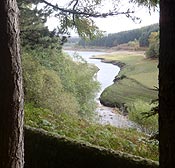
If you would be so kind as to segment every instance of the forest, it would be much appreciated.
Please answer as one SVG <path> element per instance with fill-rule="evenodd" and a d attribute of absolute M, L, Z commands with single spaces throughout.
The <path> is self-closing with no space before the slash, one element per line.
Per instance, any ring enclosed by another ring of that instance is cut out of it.
<path fill-rule="evenodd" d="M 121 32 L 112 34 L 109 34 L 106 36 L 89 41 L 84 41 L 86 40 L 81 39 L 78 44 L 84 47 L 90 46 L 103 47 L 115 47 L 121 44 L 127 43 L 133 41 L 138 41 L 140 47 L 148 47 L 149 45 L 149 37 L 152 31 L 153 32 L 157 32 L 159 31 L 159 27 L 158 23 L 156 24 L 155 24 L 148 26 L 137 29 L 126 31 Z"/>

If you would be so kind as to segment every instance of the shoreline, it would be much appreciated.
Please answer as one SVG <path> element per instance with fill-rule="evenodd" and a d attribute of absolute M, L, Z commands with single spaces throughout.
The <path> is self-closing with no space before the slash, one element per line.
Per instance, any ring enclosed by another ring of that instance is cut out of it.
<path fill-rule="evenodd" d="M 109 103 L 102 100 L 101 101 L 101 96 L 104 91 L 109 87 L 113 85 L 118 81 L 121 80 L 127 76 L 118 76 L 120 72 L 126 65 L 124 62 L 119 61 L 115 60 L 110 60 L 109 58 L 109 60 L 104 58 L 100 58 L 100 56 L 93 56 L 89 59 L 98 59 L 102 61 L 100 62 L 107 63 L 118 66 L 120 69 L 119 73 L 115 76 L 113 80 L 113 84 L 112 84 L 103 90 L 102 93 L 101 93 L 99 98 L 100 104 L 104 106 L 105 107 L 111 108 L 114 109 L 113 111 L 114 114 L 121 115 L 124 117 L 127 117 L 128 115 L 127 106 L 126 108 L 125 103 L 119 104 L 121 103 L 118 103 L 115 105 L 114 106 Z M 110 53 L 106 53 L 110 55 L 111 54 L 115 54 L 118 52 L 114 52 Z M 116 107 L 117 109 L 116 111 L 115 109 Z M 124 50 L 123 52 L 125 52 Z"/>
<path fill-rule="evenodd" d="M 93 48 L 87 48 L 89 47 L 85 48 L 77 46 L 63 46 L 63 48 L 61 49 L 66 50 L 71 50 L 80 51 L 95 52 L 104 52 L 108 54 L 114 54 L 119 52 L 123 52 L 128 53 L 126 52 L 130 53 L 133 52 L 133 53 L 135 52 L 140 53 L 144 53 L 145 51 L 145 49 L 143 50 L 125 49 L 126 48 L 117 49 L 113 47 L 107 48 L 99 48 L 101 47 L 97 48 L 99 47 Z"/>
<path fill-rule="evenodd" d="M 100 62 L 112 64 L 118 66 L 121 70 L 126 64 L 120 61 L 112 60 L 108 60 L 104 58 L 92 57 L 89 59 L 98 59 L 102 61 Z"/>
<path fill-rule="evenodd" d="M 61 49 L 65 50 L 69 50 L 82 51 L 87 52 L 85 51 L 90 52 L 102 52 L 111 53 L 110 49 L 106 48 L 93 48 L 95 49 L 91 48 L 87 48 L 75 47 L 69 47 L 63 46 L 63 48 Z"/>
<path fill-rule="evenodd" d="M 137 93 L 137 88 L 144 91 L 145 92 L 147 92 L 147 90 L 152 91 L 150 90 L 154 91 L 155 89 L 148 86 L 136 79 L 131 77 L 130 75 L 134 75 L 135 71 L 135 69 L 129 69 L 132 67 L 136 68 L 135 67 L 135 64 L 138 64 L 140 60 L 138 62 L 138 60 L 134 58 L 136 60 L 131 60 L 129 59 L 132 58 L 132 54 L 134 55 L 135 53 L 139 55 L 136 56 L 142 56 L 140 55 L 144 53 L 142 52 L 133 52 L 123 51 L 119 51 L 117 52 L 113 52 L 109 54 L 105 55 L 106 54 L 99 56 L 93 56 L 92 59 L 99 59 L 103 62 L 106 63 L 110 63 L 114 65 L 117 65 L 120 69 L 120 70 L 119 74 L 116 75 L 113 81 L 115 82 L 110 86 L 106 88 L 105 89 L 101 94 L 100 97 L 100 101 L 104 106 L 111 107 L 115 107 L 119 108 L 121 112 L 125 115 L 127 112 L 127 107 L 128 102 L 127 97 L 130 97 L 132 100 L 134 96 L 139 96 L 144 97 L 144 95 L 140 93 L 137 95 L 136 93 L 133 97 L 131 96 L 132 92 L 133 91 L 129 91 L 128 88 L 129 87 L 135 87 Z M 115 86 L 113 85 L 117 85 L 118 82 L 119 92 L 120 96 L 122 96 L 121 100 L 119 97 L 118 100 L 115 95 L 113 98 L 109 94 L 111 93 L 112 95 L 115 94 L 111 92 L 116 92 L 116 95 L 118 92 L 118 88 Z M 123 89 L 123 87 L 129 92 L 127 93 L 121 93 Z M 126 57 L 124 56 L 121 57 L 122 54 L 126 54 Z M 128 57 L 129 58 L 127 61 L 124 59 Z M 126 97 L 123 95 L 125 94 L 129 95 Z M 118 59 L 116 55 L 120 55 Z M 143 72 L 142 71 L 138 73 L 145 73 Z M 147 96 L 145 98 L 147 101 Z M 128 83 L 128 86 L 124 86 L 125 85 L 127 85 Z M 143 58 L 144 60 L 144 56 L 143 54 Z M 124 101 L 126 98 L 126 102 Z M 114 54 L 115 56 L 115 57 L 113 56 Z M 130 62 L 130 61 L 131 61 L 131 65 Z M 124 69 L 124 74 L 123 72 Z M 113 99 L 115 99 L 116 97 L 116 100 Z M 105 95 L 104 93 L 105 91 Z"/>

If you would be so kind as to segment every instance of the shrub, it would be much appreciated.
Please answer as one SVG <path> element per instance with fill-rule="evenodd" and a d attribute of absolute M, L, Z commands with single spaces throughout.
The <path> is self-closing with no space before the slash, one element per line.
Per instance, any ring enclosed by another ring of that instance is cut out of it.
<path fill-rule="evenodd" d="M 152 32 L 149 37 L 149 47 L 147 51 L 146 52 L 146 57 L 149 58 L 157 58 L 159 55 L 159 32 Z"/>
<path fill-rule="evenodd" d="M 32 102 L 38 107 L 47 108 L 51 110 L 56 113 L 66 112 L 67 113 L 77 113 L 78 110 L 79 112 L 79 105 L 77 101 L 72 94 L 65 92 L 62 85 L 60 78 L 55 71 L 47 69 L 35 61 L 27 54 L 28 55 L 23 57 L 23 68 L 24 74 L 23 72 L 24 80 L 25 98 L 26 102 Z"/>
<path fill-rule="evenodd" d="M 142 100 L 138 100 L 136 101 L 130 105 L 129 110 L 129 119 L 133 121 L 138 124 L 139 124 L 141 130 L 149 134 L 155 133 L 158 129 L 158 119 L 157 115 L 152 116 L 148 117 L 145 116 L 147 115 L 143 115 L 146 113 L 150 111 L 151 111 L 152 106 L 153 107 L 157 105 L 153 104 L 151 106 L 148 102 L 140 101 Z"/>
<path fill-rule="evenodd" d="M 94 80 L 94 75 L 97 70 L 92 66 L 83 61 L 75 62 L 69 57 L 65 55 L 60 52 L 56 52 L 56 50 L 49 50 L 43 49 L 43 52 L 39 49 L 35 49 L 35 51 L 24 50 L 22 59 L 23 69 L 25 97 L 25 102 L 33 102 L 37 107 L 41 107 L 49 109 L 57 114 L 62 112 L 80 115 L 87 118 L 91 117 L 94 111 L 96 103 L 94 99 L 98 90 L 99 86 L 98 82 Z"/>

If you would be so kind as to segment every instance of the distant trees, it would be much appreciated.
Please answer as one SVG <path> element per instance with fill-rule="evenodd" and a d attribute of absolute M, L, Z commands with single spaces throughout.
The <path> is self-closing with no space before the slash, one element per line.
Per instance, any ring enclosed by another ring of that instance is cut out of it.
<path fill-rule="evenodd" d="M 152 32 L 149 37 L 148 42 L 149 40 L 149 47 L 147 51 L 146 52 L 146 57 L 149 58 L 158 58 L 159 54 L 159 44 L 160 46 L 159 42 L 160 44 L 159 40 L 160 42 L 159 37 L 159 32 Z"/>
<path fill-rule="evenodd" d="M 131 30 L 127 31 L 120 32 L 118 33 L 110 34 L 106 36 L 96 39 L 97 40 L 86 41 L 82 39 L 79 41 L 79 45 L 86 46 L 90 46 L 107 47 L 113 47 L 121 44 L 128 43 L 128 42 L 138 40 L 139 42 L 140 47 L 147 47 L 149 46 L 149 42 L 148 40 L 151 33 L 151 32 L 160 30 L 158 24 L 154 24 L 149 26 L 148 26 L 138 29 Z"/>
<path fill-rule="evenodd" d="M 141 28 L 142 33 L 141 34 L 140 38 L 139 39 L 139 43 L 140 47 L 148 47 L 149 45 L 149 37 L 151 33 L 151 32 L 155 32 L 159 31 L 159 25 L 158 24 L 155 24 Z"/>

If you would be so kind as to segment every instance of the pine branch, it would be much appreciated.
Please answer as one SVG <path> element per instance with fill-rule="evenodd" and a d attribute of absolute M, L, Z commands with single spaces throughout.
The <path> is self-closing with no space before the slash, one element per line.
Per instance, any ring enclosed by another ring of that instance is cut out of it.
<path fill-rule="evenodd" d="M 92 13 L 91 11 L 91 13 L 83 11 L 79 11 L 75 9 L 75 7 L 72 8 L 74 9 L 67 9 L 59 7 L 56 3 L 55 5 L 51 3 L 50 3 L 45 0 L 40 0 L 40 3 L 43 3 L 51 7 L 55 10 L 58 10 L 64 13 L 64 14 L 66 13 L 67 14 L 80 15 L 86 17 L 101 18 L 99 17 L 103 18 L 109 16 L 123 15 L 127 15 L 132 14 L 135 12 L 133 11 L 128 10 L 124 12 L 120 12 L 116 11 L 105 13 L 98 13 L 100 12 Z"/>

